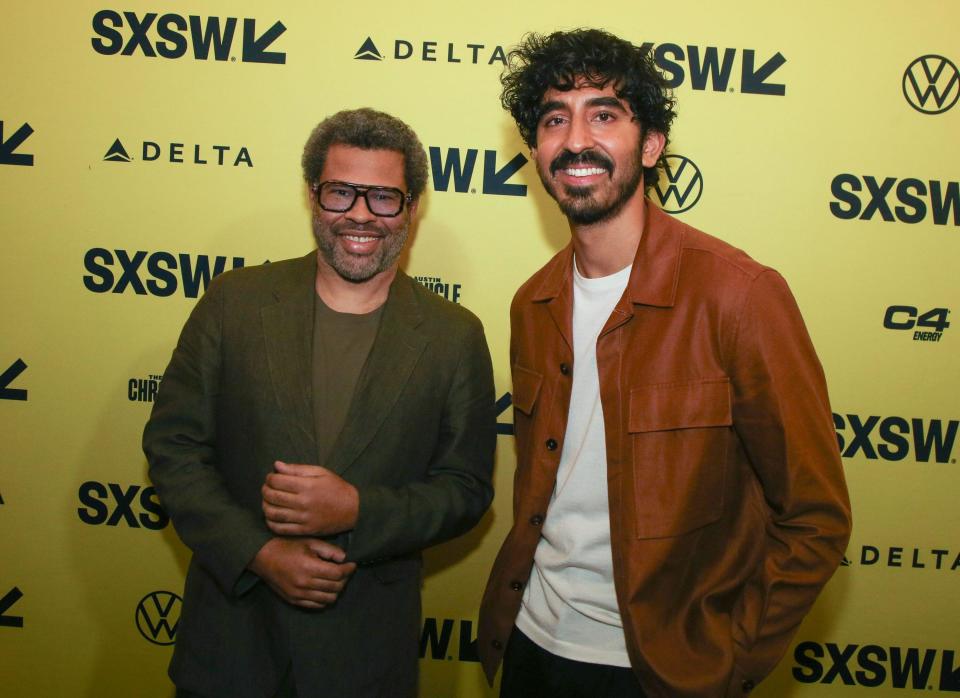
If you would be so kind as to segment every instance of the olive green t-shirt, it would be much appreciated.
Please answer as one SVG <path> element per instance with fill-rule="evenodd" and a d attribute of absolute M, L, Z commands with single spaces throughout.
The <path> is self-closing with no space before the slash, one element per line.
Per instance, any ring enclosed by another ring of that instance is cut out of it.
<path fill-rule="evenodd" d="M 325 466 L 332 448 L 343 427 L 362 370 L 374 342 L 379 326 L 383 305 L 368 314 L 341 313 L 330 309 L 317 294 L 315 298 L 313 341 L 313 407 L 320 465 Z"/>

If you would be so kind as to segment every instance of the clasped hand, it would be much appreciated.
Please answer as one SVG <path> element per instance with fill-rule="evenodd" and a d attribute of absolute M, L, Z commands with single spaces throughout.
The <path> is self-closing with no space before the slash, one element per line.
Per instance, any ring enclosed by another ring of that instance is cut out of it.
<path fill-rule="evenodd" d="M 276 460 L 274 464 L 275 472 L 268 475 L 262 488 L 262 507 L 268 526 L 273 533 L 283 536 L 294 536 L 331 535 L 350 530 L 355 526 L 359 505 L 359 496 L 355 487 L 333 472 L 319 465 L 291 464 Z"/>

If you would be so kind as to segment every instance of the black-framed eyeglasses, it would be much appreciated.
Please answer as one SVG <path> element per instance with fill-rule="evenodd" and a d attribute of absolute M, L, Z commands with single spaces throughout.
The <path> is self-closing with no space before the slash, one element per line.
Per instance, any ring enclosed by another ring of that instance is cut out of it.
<path fill-rule="evenodd" d="M 414 198 L 408 193 L 406 194 L 399 189 L 391 187 L 361 185 L 342 181 L 331 180 L 311 185 L 319 206 L 325 211 L 342 213 L 350 210 L 355 205 L 358 195 L 362 194 L 371 213 L 379 217 L 394 217 L 401 213 L 405 202 L 409 203 Z"/>

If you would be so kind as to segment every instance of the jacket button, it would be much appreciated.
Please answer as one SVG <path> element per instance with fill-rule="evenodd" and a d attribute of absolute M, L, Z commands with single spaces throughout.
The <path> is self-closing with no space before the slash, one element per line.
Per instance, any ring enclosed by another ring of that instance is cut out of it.
<path fill-rule="evenodd" d="M 510 584 L 510 588 L 514 591 L 518 592 L 522 590 L 523 588 L 523 584 L 519 581 L 512 581 Z"/>
<path fill-rule="evenodd" d="M 561 363 L 559 369 L 560 367 L 560 370 L 561 374 L 566 375 L 565 376 L 570 374 L 570 369 L 568 364 L 566 363 Z"/>
<path fill-rule="evenodd" d="M 550 437 L 545 443 L 547 450 L 553 451 L 557 449 L 558 444 L 556 440 Z"/>
<path fill-rule="evenodd" d="M 501 650 L 503 647 L 502 643 L 498 640 L 494 639 L 491 643 L 492 647 L 496 650 Z"/>
<path fill-rule="evenodd" d="M 747 679 L 742 682 L 742 688 L 744 692 L 749 692 L 755 688 L 755 683 L 752 679 Z"/>
<path fill-rule="evenodd" d="M 543 524 L 544 518 L 541 514 L 534 514 L 529 520 L 530 523 L 535 526 L 539 526 Z"/>

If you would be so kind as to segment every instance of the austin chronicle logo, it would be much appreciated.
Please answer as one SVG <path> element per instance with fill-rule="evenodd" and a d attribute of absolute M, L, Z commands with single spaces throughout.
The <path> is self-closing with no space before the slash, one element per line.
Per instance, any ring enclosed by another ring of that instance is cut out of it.
<path fill-rule="evenodd" d="M 180 619 L 181 607 L 181 598 L 172 592 L 164 591 L 155 591 L 148 594 L 138 603 L 135 616 L 137 627 L 142 636 L 151 643 L 162 645 L 170 645 L 174 643 Z"/>
<path fill-rule="evenodd" d="M 907 68 L 902 79 L 902 90 L 907 101 L 916 110 L 926 114 L 940 114 L 952 108 L 960 96 L 960 72 L 955 64 L 942 55 L 928 54 L 915 59 Z"/>
<path fill-rule="evenodd" d="M 687 157 L 680 155 L 667 155 L 664 159 L 663 173 L 659 180 L 654 184 L 654 189 L 662 209 L 669 213 L 681 213 L 690 209 L 697 204 L 702 194 L 703 188 L 703 177 L 697 165 Z"/>

